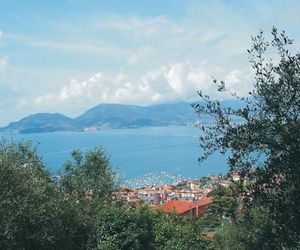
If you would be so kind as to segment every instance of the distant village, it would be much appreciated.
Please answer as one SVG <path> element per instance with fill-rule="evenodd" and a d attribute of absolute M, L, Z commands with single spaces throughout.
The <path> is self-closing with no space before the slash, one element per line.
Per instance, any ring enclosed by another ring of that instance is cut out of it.
<path fill-rule="evenodd" d="M 214 202 L 212 197 L 208 195 L 212 190 L 218 186 L 228 187 L 233 182 L 240 181 L 240 176 L 238 173 L 234 173 L 230 176 L 226 176 L 222 175 L 202 177 L 198 179 L 190 180 L 179 180 L 173 184 L 155 185 L 150 187 L 130 188 L 124 184 L 112 194 L 114 199 L 128 205 L 136 205 L 138 206 L 142 203 L 148 204 L 152 209 L 160 209 L 165 212 L 174 212 L 179 215 L 191 218 L 194 218 L 207 211 L 208 207 Z M 59 182 L 60 176 L 52 176 L 52 180 L 57 183 Z M 87 198 L 92 195 L 92 192 L 87 192 Z"/>
<path fill-rule="evenodd" d="M 132 204 L 139 204 L 143 202 L 147 204 L 152 208 L 156 209 L 161 209 L 166 212 L 174 212 L 180 215 L 188 217 L 195 217 L 207 210 L 208 206 L 213 203 L 213 198 L 207 195 L 216 187 L 220 185 L 226 187 L 228 187 L 231 182 L 239 180 L 239 174 L 234 174 L 229 177 L 221 176 L 209 176 L 194 180 L 182 180 L 176 183 L 149 187 L 135 188 L 131 189 L 126 186 L 121 186 L 119 190 L 114 193 L 114 198 L 125 203 Z"/>

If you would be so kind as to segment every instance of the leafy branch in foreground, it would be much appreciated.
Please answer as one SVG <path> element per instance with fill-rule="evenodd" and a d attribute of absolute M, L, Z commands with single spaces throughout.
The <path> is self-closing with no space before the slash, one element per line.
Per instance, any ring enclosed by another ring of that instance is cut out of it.
<path fill-rule="evenodd" d="M 204 132 L 199 141 L 205 152 L 199 159 L 204 160 L 216 151 L 220 151 L 224 154 L 229 153 L 228 163 L 231 171 L 236 171 L 240 173 L 242 180 L 248 179 L 250 184 L 244 194 L 245 205 L 250 209 L 245 211 L 245 215 L 250 214 L 253 206 L 259 206 L 269 211 L 268 215 L 274 225 L 272 229 L 272 238 L 276 243 L 277 249 L 287 248 L 292 249 L 300 247 L 300 215 L 298 211 L 300 207 L 300 109 L 300 53 L 292 54 L 288 48 L 292 44 L 292 40 L 288 38 L 284 32 L 279 33 L 276 28 L 272 28 L 272 38 L 269 42 L 262 32 L 252 38 L 253 46 L 248 50 L 250 63 L 255 73 L 254 89 L 249 93 L 249 97 L 239 97 L 233 93 L 236 98 L 244 104 L 239 108 L 223 107 L 218 100 L 213 100 L 208 96 L 199 91 L 199 96 L 205 104 L 198 103 L 193 105 L 197 113 L 201 115 L 210 115 L 216 121 L 211 125 L 200 127 Z M 215 83 L 219 85 L 218 90 L 222 92 L 226 91 L 226 82 L 214 80 Z M 268 55 L 274 53 L 275 49 L 276 55 L 274 59 L 268 59 Z M 238 118 L 239 122 L 235 122 Z M 260 249 L 268 249 L 264 247 Z"/>

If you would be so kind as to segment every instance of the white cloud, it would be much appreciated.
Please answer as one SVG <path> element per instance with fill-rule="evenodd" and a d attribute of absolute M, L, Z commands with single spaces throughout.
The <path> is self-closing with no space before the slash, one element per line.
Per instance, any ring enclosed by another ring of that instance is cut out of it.
<path fill-rule="evenodd" d="M 156 69 L 148 71 L 136 78 L 129 75 L 122 74 L 112 75 L 101 73 L 96 73 L 87 80 L 83 81 L 73 80 L 68 84 L 62 87 L 59 93 L 46 94 L 36 98 L 35 103 L 40 106 L 70 104 L 74 102 L 91 103 L 100 103 L 104 102 L 109 103 L 132 103 L 147 104 L 155 102 L 160 102 L 166 100 L 172 100 L 177 98 L 184 99 L 189 98 L 194 95 L 199 87 L 205 85 L 206 76 L 200 66 L 195 66 L 188 62 L 178 63 L 160 67 Z"/>
<path fill-rule="evenodd" d="M 211 94 L 215 94 L 210 85 L 211 80 L 209 76 L 205 65 L 196 65 L 188 61 L 176 63 L 162 66 L 153 70 L 147 71 L 136 77 L 120 73 L 115 75 L 101 72 L 94 74 L 88 79 L 84 81 L 73 80 L 68 84 L 62 87 L 58 93 L 52 93 L 40 96 L 35 99 L 35 104 L 41 107 L 45 106 L 78 105 L 94 105 L 100 103 L 116 103 L 139 104 L 144 105 L 167 101 L 180 100 L 190 100 L 195 99 L 197 90 L 201 89 Z M 243 79 L 241 71 L 233 71 L 225 78 L 232 83 L 231 90 L 241 90 L 237 88 Z"/>

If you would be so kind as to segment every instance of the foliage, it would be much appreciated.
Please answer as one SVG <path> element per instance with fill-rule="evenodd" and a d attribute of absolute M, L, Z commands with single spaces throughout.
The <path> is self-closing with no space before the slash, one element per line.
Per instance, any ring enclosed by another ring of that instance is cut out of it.
<path fill-rule="evenodd" d="M 141 208 L 125 210 L 121 208 L 113 208 L 105 209 L 100 212 L 97 224 L 97 249 L 118 249 L 122 250 L 131 249 L 142 249 L 173 250 L 181 250 L 206 249 L 207 241 L 201 237 L 199 228 L 190 220 L 186 220 L 174 214 L 166 214 L 160 211 L 152 211 L 145 207 L 141 207 Z"/>
<path fill-rule="evenodd" d="M 84 155 L 82 151 L 78 150 L 74 150 L 72 153 L 73 161 L 69 161 L 64 165 L 64 169 L 62 177 L 60 184 L 65 193 L 71 196 L 73 196 L 79 199 L 84 198 L 89 195 L 95 200 L 99 200 L 107 202 L 111 199 L 114 186 L 115 177 L 110 166 L 110 162 L 109 159 L 101 147 L 97 147 L 92 150 L 88 151 Z"/>
<path fill-rule="evenodd" d="M 49 173 L 44 170 L 42 162 L 35 149 L 28 143 L 18 142 L 20 143 L 12 143 L 2 140 L 0 144 L 0 245 L 0 249 L 62 249 L 65 241 L 71 238 L 73 235 L 65 230 L 69 223 L 65 220 L 65 212 L 63 208 L 62 196 L 56 187 L 51 181 Z"/>
<path fill-rule="evenodd" d="M 63 173 L 59 185 L 60 188 L 67 198 L 69 207 L 75 211 L 75 215 L 81 226 L 80 231 L 80 235 L 81 243 L 88 249 L 92 249 L 96 244 L 95 221 L 100 210 L 104 207 L 109 206 L 111 202 L 112 192 L 115 186 L 115 176 L 111 168 L 109 159 L 101 147 L 95 147 L 95 148 L 84 153 L 79 150 L 73 150 L 72 155 L 73 161 L 68 161 L 64 166 Z"/>
<path fill-rule="evenodd" d="M 101 185 L 91 184 L 88 178 L 92 176 L 97 171 L 91 172 L 92 166 L 98 166 L 102 159 L 107 164 L 107 159 L 99 149 L 90 152 L 86 157 L 85 165 L 89 168 L 83 176 L 86 182 L 79 185 L 73 173 L 80 173 L 80 171 L 69 172 L 62 179 L 62 184 L 59 188 L 51 179 L 51 175 L 45 170 L 42 160 L 29 142 L 9 142 L 3 139 L 0 144 L 0 249 L 88 249 L 93 242 L 93 235 L 94 224 L 93 219 L 101 206 L 99 201 L 106 200 L 106 195 L 102 198 L 100 191 L 105 192 L 111 190 L 112 184 L 112 176 L 105 176 L 107 183 Z M 85 183 L 88 183 L 87 188 L 94 187 L 98 187 L 97 192 L 97 199 L 90 200 L 86 199 L 80 191 L 85 190 Z M 73 191 L 68 197 L 66 191 L 67 186 Z M 109 172 L 108 166 L 104 164 L 105 173 Z M 81 197 L 77 194 L 81 193 Z"/>
<path fill-rule="evenodd" d="M 224 226 L 218 229 L 213 244 L 215 249 L 229 250 L 233 249 L 248 250 L 254 250 L 258 249 L 263 250 L 273 249 L 276 250 L 283 249 L 279 239 L 273 237 L 273 232 L 275 227 L 274 223 L 268 216 L 268 212 L 265 208 L 257 207 L 252 207 L 246 217 L 242 220 L 236 220 L 232 221 L 228 220 L 224 222 Z"/>
<path fill-rule="evenodd" d="M 300 146 L 300 54 L 293 54 L 286 48 L 292 44 L 292 40 L 287 37 L 284 32 L 278 33 L 277 28 L 272 29 L 272 39 L 269 43 L 261 32 L 253 38 L 253 47 L 248 51 L 251 65 L 255 72 L 254 90 L 249 93 L 250 97 L 246 98 L 232 94 L 244 103 L 243 107 L 236 109 L 222 106 L 219 101 L 212 100 L 201 92 L 198 93 L 206 105 L 197 104 L 193 105 L 199 114 L 209 115 L 215 118 L 215 124 L 201 127 L 205 134 L 201 138 L 201 144 L 205 151 L 200 159 L 205 159 L 218 149 L 224 154 L 229 151 L 230 155 L 228 161 L 231 171 L 238 171 L 242 179 L 249 179 L 251 184 L 249 188 L 243 195 L 249 197 L 244 199 L 248 206 L 258 206 L 263 207 L 269 211 L 269 216 L 274 223 L 274 230 L 272 230 L 272 239 L 278 239 L 282 248 L 298 248 L 300 243 L 300 215 L 298 211 L 300 206 Z M 218 90 L 222 92 L 226 91 L 226 84 L 222 81 L 213 80 L 218 84 Z M 273 47 L 279 56 L 272 60 L 267 60 L 267 53 L 272 54 Z M 236 117 L 243 121 L 236 124 Z"/>
<path fill-rule="evenodd" d="M 194 220 L 186 219 L 174 214 L 166 214 L 158 211 L 155 218 L 154 225 L 154 238 L 155 236 L 154 245 L 154 249 L 165 250 L 185 250 L 202 249 L 206 249 L 207 245 L 207 240 L 200 236 L 201 230 L 195 222 Z"/>
<path fill-rule="evenodd" d="M 214 202 L 209 208 L 209 214 L 215 217 L 220 221 L 224 218 L 234 218 L 236 217 L 236 213 L 239 206 L 239 196 L 243 191 L 244 185 L 239 182 L 234 182 L 229 185 L 229 187 L 225 187 L 220 185 L 214 188 L 208 195 L 213 197 L 214 198 Z"/>
<path fill-rule="evenodd" d="M 241 203 L 239 200 L 239 194 L 241 193 L 241 189 L 243 189 L 243 185 L 239 182 L 235 182 L 226 187 L 219 185 L 212 190 L 207 196 L 213 197 L 214 201 L 209 207 L 207 212 L 200 215 L 196 220 L 198 226 L 203 232 L 208 231 L 214 231 L 223 224 L 225 220 L 232 218 L 236 218 L 239 216 L 239 212 Z"/>
<path fill-rule="evenodd" d="M 100 210 L 99 217 L 97 223 L 97 249 L 109 250 L 118 249 L 143 249 L 143 241 L 144 235 L 148 233 L 147 231 L 143 230 L 143 228 L 139 226 L 139 222 L 138 218 L 135 214 L 130 211 L 126 211 L 120 208 L 109 208 Z"/>

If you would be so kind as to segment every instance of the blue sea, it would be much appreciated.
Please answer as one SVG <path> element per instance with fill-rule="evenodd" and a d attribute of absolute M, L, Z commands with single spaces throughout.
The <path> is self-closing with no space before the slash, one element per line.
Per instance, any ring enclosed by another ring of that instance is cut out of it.
<path fill-rule="evenodd" d="M 155 181 L 162 177 L 167 182 L 167 178 L 179 177 L 184 179 L 193 178 L 226 172 L 226 157 L 216 154 L 203 163 L 198 163 L 197 159 L 201 154 L 198 138 L 200 130 L 196 128 L 188 126 L 170 126 L 168 127 L 147 127 L 135 129 L 116 129 L 88 132 L 62 132 L 31 134 L 3 134 L 2 136 L 16 140 L 31 140 L 34 144 L 38 144 L 38 151 L 42 156 L 46 166 L 53 174 L 57 174 L 64 162 L 70 159 L 70 152 L 74 149 L 88 150 L 98 145 L 102 145 L 104 149 L 111 159 L 111 163 L 114 169 L 124 182 L 132 182 L 135 180 L 142 180 Z"/>

